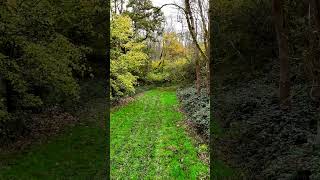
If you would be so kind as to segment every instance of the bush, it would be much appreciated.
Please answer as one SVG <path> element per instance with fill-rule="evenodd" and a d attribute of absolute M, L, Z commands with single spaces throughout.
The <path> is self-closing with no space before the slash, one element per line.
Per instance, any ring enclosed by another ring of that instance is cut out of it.
<path fill-rule="evenodd" d="M 190 60 L 186 58 L 178 58 L 180 59 L 172 60 L 156 60 L 151 63 L 151 69 L 149 73 L 147 75 L 147 81 L 151 83 L 163 83 L 167 82 L 176 83 L 186 82 L 191 80 L 194 79 L 194 63 Z"/>
<path fill-rule="evenodd" d="M 78 104 L 80 97 L 80 90 L 79 81 L 83 79 L 91 71 L 88 65 L 91 61 L 86 57 L 96 54 L 106 46 L 96 46 L 105 40 L 105 28 L 101 28 L 106 23 L 101 23 L 101 19 L 109 12 L 107 8 L 102 6 L 102 3 L 97 1 L 83 2 L 55 1 L 41 0 L 39 1 L 27 0 L 17 3 L 16 1 L 0 2 L 0 115 L 0 138 L 8 137 L 15 134 L 19 134 L 20 129 L 24 129 L 30 122 L 25 120 L 29 114 L 39 112 L 53 106 L 60 106 L 64 108 Z"/>
<path fill-rule="evenodd" d="M 169 80 L 170 74 L 166 72 L 149 72 L 147 75 L 147 81 L 155 83 L 164 83 L 169 82 Z"/>
<path fill-rule="evenodd" d="M 144 52 L 144 48 L 146 47 L 144 42 L 139 42 L 132 37 L 134 33 L 133 30 L 132 21 L 129 16 L 121 15 L 114 15 L 111 24 L 111 42 L 112 46 L 111 51 L 111 67 L 110 71 L 111 91 L 110 90 L 111 101 L 115 101 L 121 97 L 131 94 L 135 92 L 135 87 L 139 78 L 144 76 L 143 72 L 143 68 L 146 67 L 146 63 L 148 59 L 148 55 Z"/>
<path fill-rule="evenodd" d="M 197 95 L 195 87 L 192 87 L 194 86 L 182 89 L 178 89 L 177 94 L 180 101 L 183 109 L 186 113 L 188 117 L 188 119 L 194 123 L 197 128 L 198 132 L 207 136 L 208 138 L 209 134 L 210 114 L 210 108 L 209 97 L 206 92 L 205 89 L 202 89 L 201 94 Z"/>

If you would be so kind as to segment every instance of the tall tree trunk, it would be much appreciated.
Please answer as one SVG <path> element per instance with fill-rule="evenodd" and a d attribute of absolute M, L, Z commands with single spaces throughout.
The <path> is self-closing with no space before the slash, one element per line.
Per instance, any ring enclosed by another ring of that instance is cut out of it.
<path fill-rule="evenodd" d="M 205 18 L 203 10 L 202 0 L 198 0 L 198 4 L 200 12 L 201 19 L 202 23 L 202 25 L 204 36 L 204 38 L 205 50 L 208 57 L 208 32 Z"/>
<path fill-rule="evenodd" d="M 192 38 L 193 43 L 195 44 L 197 49 L 198 49 L 200 53 L 203 58 L 203 59 L 208 60 L 208 58 L 206 54 L 201 48 L 197 40 L 197 36 L 196 36 L 194 24 L 193 26 L 192 23 L 194 21 L 194 17 L 193 17 L 189 0 L 185 0 L 185 8 L 184 8 L 180 6 L 175 3 L 171 3 L 162 5 L 160 8 L 157 8 L 157 12 L 158 11 L 162 10 L 160 9 L 166 6 L 171 5 L 175 6 L 184 12 L 185 16 L 187 21 L 188 29 Z"/>
<path fill-rule="evenodd" d="M 207 93 L 209 96 L 210 92 L 210 68 L 209 61 L 207 61 L 206 64 L 206 83 Z"/>
<path fill-rule="evenodd" d="M 117 0 L 114 0 L 114 13 L 117 14 Z"/>
<path fill-rule="evenodd" d="M 284 16 L 283 1 L 281 0 L 273 0 L 272 5 L 272 11 L 274 19 L 275 28 L 277 36 L 279 49 L 280 71 L 279 91 L 280 97 L 280 106 L 282 109 L 286 109 L 290 108 L 291 103 L 290 96 L 290 88 L 289 73 L 289 69 L 288 48 L 288 40 L 287 29 L 285 20 Z"/>
<path fill-rule="evenodd" d="M 122 14 L 124 9 L 124 0 L 120 0 L 120 8 L 119 13 Z"/>
<path fill-rule="evenodd" d="M 196 70 L 196 86 L 197 94 L 200 95 L 201 87 L 201 73 L 200 75 L 201 69 L 199 59 L 199 52 L 196 48 L 195 50 L 195 54 Z"/>
<path fill-rule="evenodd" d="M 211 60 L 213 57 L 213 50 L 212 53 L 210 48 L 213 47 L 213 41 L 209 38 L 213 37 L 211 32 L 209 31 L 214 28 L 211 27 L 211 25 L 213 20 L 210 20 L 211 17 L 213 17 L 212 12 L 213 14 L 213 9 L 210 9 L 211 8 L 213 8 L 213 5 L 210 5 L 210 3 L 214 3 L 210 0 L 209 3 L 209 10 L 207 13 L 208 13 L 208 31 L 207 35 L 208 45 L 208 49 L 207 54 L 208 58 L 207 65 L 207 92 L 209 96 L 210 94 L 210 83 L 211 85 L 210 80 L 211 80 L 210 75 L 212 68 L 210 68 L 210 64 Z"/>
<path fill-rule="evenodd" d="M 195 60 L 196 64 L 196 86 L 197 94 L 200 95 L 201 89 L 201 71 L 200 62 L 199 51 L 196 47 L 196 45 L 194 45 Z M 192 23 L 195 28 L 195 34 L 199 33 L 198 32 L 198 29 L 196 25 L 195 27 L 196 22 L 193 21 Z"/>
<path fill-rule="evenodd" d="M 208 44 L 209 35 L 205 18 L 203 10 L 203 7 L 202 0 L 198 0 L 198 4 L 200 12 L 201 19 L 202 21 L 202 26 L 204 34 L 204 39 L 205 49 L 207 57 L 209 57 L 209 43 Z M 207 93 L 210 94 L 210 73 L 209 62 L 209 58 L 208 58 L 206 62 L 206 83 Z"/>
<path fill-rule="evenodd" d="M 193 41 L 193 42 L 203 58 L 203 59 L 208 60 L 208 58 L 206 54 L 204 53 L 199 44 L 197 39 L 197 35 L 195 31 L 195 27 L 193 13 L 192 13 L 190 4 L 189 0 L 185 0 L 185 12 L 188 28 Z"/>

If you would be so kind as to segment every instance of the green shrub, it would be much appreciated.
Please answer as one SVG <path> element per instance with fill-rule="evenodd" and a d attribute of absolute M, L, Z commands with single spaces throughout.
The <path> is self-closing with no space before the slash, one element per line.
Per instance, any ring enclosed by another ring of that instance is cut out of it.
<path fill-rule="evenodd" d="M 137 85 L 137 80 L 144 75 L 143 67 L 147 67 L 146 66 L 148 58 L 147 54 L 144 52 L 145 44 L 144 42 L 137 42 L 133 37 L 132 39 L 133 33 L 132 20 L 128 16 L 124 15 L 112 15 L 114 16 L 111 23 L 111 42 L 112 46 L 111 51 L 111 75 L 110 73 L 111 92 L 110 90 L 111 102 L 123 96 L 129 95 L 135 92 L 135 85 Z"/>
<path fill-rule="evenodd" d="M 181 103 L 181 105 L 183 109 L 186 113 L 188 117 L 188 119 L 194 123 L 197 127 L 199 131 L 199 132 L 205 134 L 208 138 L 209 134 L 210 114 L 210 110 L 209 97 L 206 92 L 205 89 L 202 89 L 201 94 L 197 95 L 195 87 L 192 87 L 194 86 L 186 88 L 177 90 L 177 94 Z"/>
<path fill-rule="evenodd" d="M 80 97 L 80 92 L 79 81 L 92 70 L 88 67 L 89 61 L 87 57 L 105 48 L 101 42 L 105 42 L 105 27 L 101 20 L 109 11 L 107 7 L 101 6 L 102 2 L 98 1 L 74 2 L 64 0 L 60 1 L 55 1 L 43 0 L 37 1 L 32 0 L 0 2 L 0 94 L 0 136 L 6 134 L 14 134 L 14 130 L 9 130 L 12 125 L 24 124 L 27 114 L 38 112 L 50 106 L 67 106 L 77 104 Z M 99 48 L 96 44 L 100 44 Z"/>
<path fill-rule="evenodd" d="M 193 80 L 194 78 L 194 65 L 192 61 L 186 58 L 178 58 L 180 59 L 172 60 L 156 60 L 152 61 L 151 65 L 151 69 L 146 78 L 148 82 L 161 83 L 169 82 L 174 83 L 179 83 Z"/>
<path fill-rule="evenodd" d="M 150 72 L 146 75 L 148 76 L 146 77 L 148 81 L 155 83 L 164 83 L 169 81 L 170 74 L 166 72 Z"/>

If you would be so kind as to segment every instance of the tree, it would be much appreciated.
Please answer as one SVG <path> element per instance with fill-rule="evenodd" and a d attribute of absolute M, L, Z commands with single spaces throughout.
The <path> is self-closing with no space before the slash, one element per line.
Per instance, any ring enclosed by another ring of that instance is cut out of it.
<path fill-rule="evenodd" d="M 125 0 L 112 0 L 111 3 L 112 8 L 111 6 L 111 12 L 115 14 L 122 14 L 125 10 Z"/>
<path fill-rule="evenodd" d="M 290 104 L 290 88 L 289 73 L 289 69 L 288 48 L 288 38 L 287 27 L 284 12 L 283 4 L 283 0 L 273 0 L 272 3 L 272 13 L 273 15 L 275 28 L 277 36 L 279 49 L 280 71 L 279 91 L 280 97 L 280 104 L 281 108 L 285 109 L 289 108 Z"/>
<path fill-rule="evenodd" d="M 78 2 L 63 0 L 52 1 L 46 0 L 25 0 L 21 1 L 15 0 L 6 0 L 0 2 L 0 112 L 0 119 L 12 118 L 21 112 L 38 111 L 45 107 L 55 105 L 63 106 L 69 103 L 74 102 L 79 100 L 80 90 L 79 80 L 89 76 L 90 68 L 88 64 L 97 61 L 101 62 L 105 60 L 105 49 L 106 25 L 105 20 L 109 12 L 104 1 L 82 1 Z M 89 56 L 101 55 L 104 58 L 93 58 L 89 60 Z"/>
<path fill-rule="evenodd" d="M 132 21 L 129 16 L 125 15 L 114 15 L 111 24 L 111 44 L 110 67 L 111 99 L 112 101 L 115 98 L 127 95 L 134 92 L 135 90 L 134 86 L 136 85 L 138 79 L 144 76 L 142 69 L 147 63 L 148 57 L 143 51 L 146 45 L 142 42 L 139 42 L 133 37 L 134 33 L 132 23 Z"/>
<path fill-rule="evenodd" d="M 202 0 L 198 0 L 199 11 L 201 19 L 203 32 L 203 36 L 205 48 L 206 53 L 208 58 L 206 62 L 206 82 L 207 92 L 209 95 L 210 91 L 210 75 L 209 60 L 210 62 L 209 53 L 209 44 L 208 42 L 209 36 L 205 14 L 206 14 L 203 9 L 203 2 Z"/>
<path fill-rule="evenodd" d="M 125 12 L 132 20 L 133 21 L 135 34 L 139 37 L 139 41 L 143 41 L 147 39 L 149 39 L 156 40 L 156 36 L 162 34 L 163 30 L 162 24 L 164 23 L 164 17 L 162 12 L 154 8 L 151 0 L 129 0 L 127 4 L 127 11 Z"/>
<path fill-rule="evenodd" d="M 189 0 L 185 0 L 185 10 L 187 22 L 189 30 L 189 31 L 194 42 L 195 53 L 196 71 L 196 86 L 198 96 L 200 93 L 201 78 L 200 73 L 200 64 L 199 59 L 197 56 L 197 55 L 199 52 L 200 51 L 202 55 L 206 60 L 206 56 L 204 53 L 201 49 L 199 44 L 197 40 L 197 36 L 195 20 L 192 12 Z"/>
<path fill-rule="evenodd" d="M 195 51 L 195 54 L 200 53 L 201 57 L 208 63 L 209 62 L 209 60 L 207 56 L 207 52 L 205 53 L 203 49 L 201 47 L 197 37 L 198 36 L 196 30 L 197 23 L 195 21 L 195 17 L 191 7 L 191 4 L 189 0 L 185 0 L 184 3 L 185 7 L 181 7 L 181 6 L 175 3 L 173 3 L 165 4 L 158 8 L 159 7 L 153 7 L 159 11 L 163 8 L 163 7 L 171 5 L 172 6 L 174 6 L 181 10 L 185 16 L 187 22 L 189 33 L 190 31 L 191 38 L 193 42 Z M 200 83 L 201 85 L 200 76 L 200 72 L 201 68 L 200 65 L 199 58 L 195 58 L 196 64 L 196 84 L 198 95 L 200 92 Z M 208 64 L 207 65 L 207 82 L 208 94 L 209 92 L 209 80 L 210 82 L 209 73 L 209 64 Z M 207 48 L 206 45 L 205 43 L 205 48 Z M 202 5 L 200 1 L 201 6 L 202 8 Z"/>
<path fill-rule="evenodd" d="M 203 34 L 203 38 L 205 46 L 205 50 L 208 57 L 208 35 L 209 37 L 208 33 L 207 24 L 205 14 L 206 14 L 208 13 L 204 12 L 203 7 L 203 0 L 198 0 L 199 13 L 201 18 L 202 26 Z"/>
<path fill-rule="evenodd" d="M 191 7 L 190 0 L 185 0 L 185 8 L 183 8 L 186 18 L 189 31 L 196 48 L 197 48 L 203 58 L 203 59 L 208 60 L 208 58 L 207 56 L 201 48 L 197 38 L 197 33 L 195 31 L 195 18 L 192 11 Z"/>
<path fill-rule="evenodd" d="M 179 58 L 181 58 L 185 56 L 185 49 L 181 43 L 179 42 L 177 34 L 173 32 L 167 32 L 169 33 L 164 33 L 163 38 L 163 51 L 162 58 L 169 60 L 175 60 Z"/>
<path fill-rule="evenodd" d="M 194 49 L 194 55 L 196 70 L 196 86 L 197 94 L 200 95 L 201 87 L 201 71 L 199 55 L 199 51 L 196 46 L 195 44 L 193 45 Z M 195 32 L 196 36 L 198 34 L 198 30 L 197 26 L 194 25 L 197 23 L 193 22 L 192 21 L 192 26 L 195 27 Z M 192 14 L 191 15 L 192 17 Z"/>

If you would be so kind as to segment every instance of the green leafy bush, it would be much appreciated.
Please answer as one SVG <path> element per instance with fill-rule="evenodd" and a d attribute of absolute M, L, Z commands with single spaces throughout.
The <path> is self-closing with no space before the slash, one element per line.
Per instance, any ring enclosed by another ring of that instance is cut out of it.
<path fill-rule="evenodd" d="M 164 83 L 169 82 L 169 80 L 170 74 L 167 72 L 149 72 L 147 75 L 147 80 L 154 83 Z"/>
<path fill-rule="evenodd" d="M 99 1 L 84 1 L 78 2 L 65 0 L 59 1 L 39 0 L 41 1 L 25 0 L 23 1 L 8 1 L 0 2 L 0 124 L 0 136 L 6 134 L 4 137 L 14 132 L 14 128 L 14 124 L 25 123 L 23 119 L 27 119 L 26 114 L 38 112 L 45 109 L 50 106 L 72 106 L 80 99 L 80 93 L 79 80 L 82 80 L 92 70 L 87 66 L 90 62 L 88 56 L 100 52 L 102 48 L 105 55 L 104 36 L 106 27 L 102 20 L 109 11 L 107 6 L 102 6 L 103 2 Z M 11 126 L 13 129 L 8 132 L 6 128 L 10 129 Z"/>
<path fill-rule="evenodd" d="M 123 15 L 114 15 L 111 24 L 111 42 L 112 46 L 111 51 L 111 75 L 110 73 L 111 90 L 110 94 L 112 102 L 120 97 L 131 94 L 135 92 L 135 87 L 134 87 L 137 83 L 138 78 L 144 76 L 143 68 L 146 67 L 148 58 L 147 54 L 144 52 L 145 44 L 144 42 L 139 42 L 132 37 L 134 32 L 133 33 L 132 21 L 129 16 Z"/>
<path fill-rule="evenodd" d="M 151 69 L 147 76 L 147 81 L 151 82 L 160 83 L 170 82 L 173 83 L 178 83 L 190 81 L 195 78 L 194 77 L 194 65 L 192 61 L 186 58 L 178 58 L 180 59 L 172 60 L 156 60 L 152 61 L 151 68 Z"/>
<path fill-rule="evenodd" d="M 209 97 L 204 89 L 203 90 L 200 95 L 197 95 L 195 87 L 192 87 L 194 86 L 186 88 L 177 90 L 177 94 L 180 100 L 182 108 L 186 113 L 188 115 L 188 119 L 194 123 L 198 129 L 201 134 L 205 134 L 208 138 L 209 136 L 210 112 L 210 108 Z"/>
<path fill-rule="evenodd" d="M 79 98 L 79 87 L 77 82 L 72 73 L 78 70 L 81 71 L 80 66 L 80 61 L 83 56 L 82 52 L 68 41 L 65 37 L 58 35 L 50 44 L 32 43 L 28 43 L 22 47 L 22 55 L 19 59 L 15 60 L 11 58 L 3 58 L 0 64 L 0 75 L 8 81 L 11 91 L 15 92 L 20 97 L 16 99 L 16 105 L 22 108 L 25 107 L 38 107 L 46 103 L 58 103 L 66 99 L 73 99 L 75 100 Z"/>

